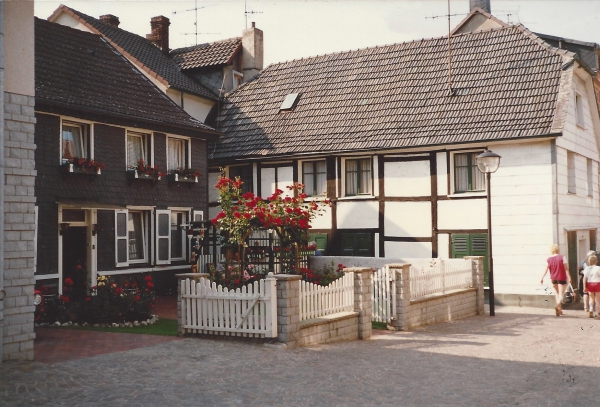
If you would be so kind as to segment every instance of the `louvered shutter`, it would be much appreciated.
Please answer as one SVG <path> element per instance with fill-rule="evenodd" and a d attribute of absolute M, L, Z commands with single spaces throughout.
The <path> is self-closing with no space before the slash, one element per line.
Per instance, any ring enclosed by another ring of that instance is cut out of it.
<path fill-rule="evenodd" d="M 129 247 L 128 242 L 128 210 L 115 210 L 115 262 L 117 267 L 128 266 L 129 264 L 129 258 L 128 251 Z"/>
<path fill-rule="evenodd" d="M 156 210 L 156 264 L 170 264 L 170 233 L 171 231 L 170 224 L 171 210 Z"/>

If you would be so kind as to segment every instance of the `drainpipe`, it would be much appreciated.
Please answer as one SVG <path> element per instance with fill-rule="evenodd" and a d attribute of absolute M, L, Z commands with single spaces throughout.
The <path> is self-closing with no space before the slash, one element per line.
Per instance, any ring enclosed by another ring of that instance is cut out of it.
<path fill-rule="evenodd" d="M 4 14 L 3 10 L 4 2 L 0 0 L 0 50 L 3 50 L 0 54 L 0 179 L 2 183 L 0 186 L 0 363 L 2 363 L 3 357 L 3 335 L 4 313 L 3 315 L 4 305 L 3 300 L 5 295 L 4 290 L 4 193 L 5 173 L 4 169 L 5 165 L 4 140 L 4 65 L 4 56 L 3 52 L 4 48 L 3 39 L 4 41 Z"/>

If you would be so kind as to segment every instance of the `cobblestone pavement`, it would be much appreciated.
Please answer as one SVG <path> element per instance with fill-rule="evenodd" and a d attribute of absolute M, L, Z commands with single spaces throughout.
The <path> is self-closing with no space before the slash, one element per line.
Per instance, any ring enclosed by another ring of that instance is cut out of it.
<path fill-rule="evenodd" d="M 120 352 L 51 364 L 35 362 L 5 362 L 0 365 L 0 406 L 341 406 L 399 405 L 414 406 L 598 406 L 600 401 L 600 320 L 590 319 L 581 311 L 566 311 L 563 317 L 554 317 L 552 309 L 498 307 L 496 317 L 482 316 L 429 327 L 411 332 L 379 332 L 370 340 L 318 346 L 289 350 L 280 347 L 239 342 L 188 338 Z"/>

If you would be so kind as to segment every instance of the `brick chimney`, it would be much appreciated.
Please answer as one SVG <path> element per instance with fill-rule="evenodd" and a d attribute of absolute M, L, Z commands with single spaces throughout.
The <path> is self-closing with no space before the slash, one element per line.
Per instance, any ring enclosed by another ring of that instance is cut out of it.
<path fill-rule="evenodd" d="M 118 17 L 110 14 L 108 14 L 100 16 L 100 21 L 101 21 L 112 26 L 117 27 L 119 26 L 120 22 Z"/>
<path fill-rule="evenodd" d="M 241 65 L 244 81 L 245 83 L 258 74 L 263 68 L 263 31 L 255 27 L 255 22 L 252 22 L 252 27 L 243 31 L 242 42 L 242 60 Z"/>
<path fill-rule="evenodd" d="M 469 0 L 470 6 L 470 12 L 472 12 L 474 8 L 479 8 L 490 14 L 491 14 L 491 8 L 490 1 L 492 0 Z"/>
<path fill-rule="evenodd" d="M 145 38 L 149 40 L 157 46 L 166 54 L 169 52 L 169 30 L 170 22 L 169 18 L 162 16 L 152 17 L 150 22 L 151 26 L 151 34 L 147 34 Z"/>

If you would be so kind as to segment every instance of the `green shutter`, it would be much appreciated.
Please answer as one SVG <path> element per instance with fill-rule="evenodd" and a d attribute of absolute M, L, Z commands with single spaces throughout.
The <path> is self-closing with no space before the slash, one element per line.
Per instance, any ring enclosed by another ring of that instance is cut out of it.
<path fill-rule="evenodd" d="M 309 236 L 308 240 L 316 242 L 317 246 L 318 249 L 324 254 L 326 253 L 327 247 L 327 234 L 325 233 L 310 233 Z"/>
<path fill-rule="evenodd" d="M 341 233 L 341 247 L 342 255 L 345 256 L 373 257 L 373 234 L 369 233 Z"/>
<path fill-rule="evenodd" d="M 451 241 L 452 243 L 451 258 L 461 258 L 465 256 L 484 256 L 484 285 L 489 287 L 489 276 L 488 253 L 488 238 L 487 234 L 453 234 Z"/>

